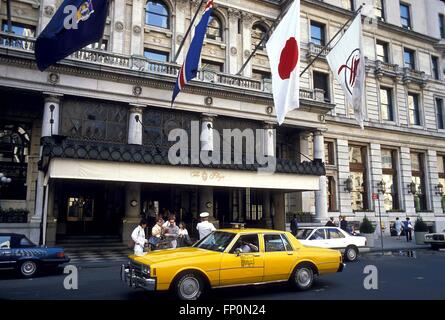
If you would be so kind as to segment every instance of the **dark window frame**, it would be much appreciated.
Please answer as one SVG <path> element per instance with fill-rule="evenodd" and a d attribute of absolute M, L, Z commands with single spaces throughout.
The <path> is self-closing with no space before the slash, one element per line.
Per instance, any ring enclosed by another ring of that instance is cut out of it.
<path fill-rule="evenodd" d="M 405 68 L 408 68 L 412 70 L 416 70 L 416 51 L 408 48 L 404 48 L 403 53 L 403 64 Z M 406 56 L 408 53 L 410 58 L 408 63 L 407 64 Z"/>
<path fill-rule="evenodd" d="M 397 159 L 397 154 L 398 154 L 396 150 L 387 148 L 382 148 L 382 151 L 390 151 L 391 153 L 391 160 L 392 168 L 383 168 L 382 166 L 382 175 L 391 175 L 392 177 L 392 186 L 390 194 L 391 194 L 392 198 L 392 209 L 390 210 L 395 210 L 400 209 L 399 192 L 398 180 Z M 386 190 L 385 193 L 387 193 Z"/>
<path fill-rule="evenodd" d="M 321 89 L 325 91 L 324 94 L 324 98 L 325 102 L 330 103 L 331 103 L 330 77 L 329 73 L 328 73 L 317 71 L 314 70 L 312 74 L 313 82 L 313 88 Z M 317 79 L 320 80 L 322 76 L 325 80 L 325 84 L 323 87 L 317 86 L 316 85 L 316 76 L 320 76 L 321 77 Z"/>
<path fill-rule="evenodd" d="M 369 165 L 367 160 L 368 156 L 368 150 L 367 146 L 352 144 L 348 146 L 348 149 L 353 148 L 360 148 L 361 152 L 361 163 L 349 163 L 351 175 L 354 171 L 356 173 L 360 173 L 363 175 L 362 190 L 353 190 L 352 193 L 357 192 L 361 193 L 363 198 L 363 209 L 355 211 L 366 211 L 370 209 L 369 199 L 368 176 Z"/>
<path fill-rule="evenodd" d="M 326 24 L 312 20 L 310 23 L 310 39 L 313 44 L 324 46 L 326 43 Z M 319 28 L 320 30 L 320 38 L 318 38 L 314 37 L 314 35 L 312 31 L 314 26 L 314 28 Z"/>
<path fill-rule="evenodd" d="M 151 59 L 150 60 L 154 61 L 163 62 L 169 62 L 170 57 L 170 53 L 165 51 L 157 50 L 148 48 L 144 48 L 144 55 L 148 60 L 149 58 L 146 55 L 146 53 L 151 53 L 163 56 L 167 57 L 165 61 Z"/>
<path fill-rule="evenodd" d="M 395 121 L 394 103 L 393 90 L 392 88 L 381 86 L 380 89 L 380 103 L 382 116 L 382 120 L 387 121 L 391 121 L 391 122 Z M 388 99 L 388 104 L 384 104 L 382 98 L 382 91 L 385 91 L 387 95 Z M 386 107 L 386 111 L 388 116 L 389 117 L 385 119 L 383 116 L 383 108 Z"/>
<path fill-rule="evenodd" d="M 389 43 L 384 41 L 378 40 L 376 42 L 376 56 L 377 60 L 381 61 L 385 63 L 389 63 Z M 377 47 L 382 46 L 383 50 L 383 56 L 380 56 L 378 52 L 379 51 Z M 378 59 L 381 58 L 383 59 Z"/>
<path fill-rule="evenodd" d="M 411 92 L 408 92 L 408 101 L 407 99 L 408 105 L 408 113 L 410 125 L 421 126 L 422 126 L 421 112 L 420 105 L 420 94 Z M 410 97 L 413 97 L 413 100 L 414 108 L 411 108 L 409 101 Z M 412 114 L 413 112 L 413 117 L 414 121 L 412 121 L 411 113 Z"/>
<path fill-rule="evenodd" d="M 435 100 L 436 111 L 437 125 L 438 129 L 441 130 L 445 129 L 445 109 L 444 100 L 445 99 L 436 97 Z"/>
<path fill-rule="evenodd" d="M 160 0 L 150 0 L 146 2 L 145 11 L 145 24 L 151 26 L 170 30 L 171 26 L 170 17 L 170 9 L 169 7 L 164 1 Z M 159 5 L 163 7 L 166 11 L 166 14 L 161 14 L 157 12 L 153 11 L 150 11 L 150 5 L 152 4 Z M 153 23 L 150 22 L 150 15 L 158 17 L 165 21 L 165 25 L 160 25 Z"/>
<path fill-rule="evenodd" d="M 435 80 L 440 80 L 440 68 L 439 57 L 433 55 L 432 54 L 431 59 L 432 75 Z"/>
<path fill-rule="evenodd" d="M 407 3 L 401 2 L 400 3 L 400 19 L 402 27 L 408 29 L 412 29 L 411 12 L 411 5 Z M 406 17 L 402 15 L 402 7 L 406 8 L 408 16 Z M 404 23 L 405 22 L 407 23 Z"/>

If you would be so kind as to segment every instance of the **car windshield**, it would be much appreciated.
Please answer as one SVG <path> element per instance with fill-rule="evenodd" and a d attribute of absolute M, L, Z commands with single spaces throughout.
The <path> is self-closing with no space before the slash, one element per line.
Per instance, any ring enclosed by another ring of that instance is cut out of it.
<path fill-rule="evenodd" d="M 304 240 L 308 238 L 308 237 L 314 229 L 299 229 L 297 232 L 296 237 L 297 239 Z"/>
<path fill-rule="evenodd" d="M 213 251 L 222 252 L 226 249 L 233 239 L 235 235 L 234 233 L 216 231 L 210 234 L 195 244 L 194 247 Z"/>

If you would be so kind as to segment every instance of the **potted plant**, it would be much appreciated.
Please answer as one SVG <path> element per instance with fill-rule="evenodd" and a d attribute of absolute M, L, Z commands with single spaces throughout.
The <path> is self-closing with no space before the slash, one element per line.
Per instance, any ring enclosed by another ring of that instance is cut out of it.
<path fill-rule="evenodd" d="M 423 220 L 422 217 L 418 217 L 415 223 L 414 228 L 414 232 L 416 244 L 423 245 L 421 244 L 425 244 L 424 239 L 425 241 L 425 234 L 429 233 L 429 229 L 427 225 Z"/>
<path fill-rule="evenodd" d="M 363 219 L 362 223 L 360 225 L 360 234 L 367 238 L 367 246 L 370 247 L 374 247 L 374 236 L 375 228 L 372 224 L 370 220 L 365 216 Z"/>

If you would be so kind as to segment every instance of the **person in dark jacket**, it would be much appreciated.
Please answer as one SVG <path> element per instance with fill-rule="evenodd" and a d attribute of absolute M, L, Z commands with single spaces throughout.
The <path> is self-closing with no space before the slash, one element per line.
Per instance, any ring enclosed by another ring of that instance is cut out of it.
<path fill-rule="evenodd" d="M 292 233 L 295 237 L 298 231 L 298 223 L 297 216 L 294 214 L 292 219 L 290 223 L 291 234 Z"/>
<path fill-rule="evenodd" d="M 334 217 L 330 217 L 330 219 L 328 221 L 325 226 L 330 227 L 336 227 L 335 223 L 334 222 Z"/>
<path fill-rule="evenodd" d="M 346 220 L 346 216 L 343 216 L 341 221 L 340 224 L 340 228 L 345 231 L 348 231 L 348 224 Z"/>

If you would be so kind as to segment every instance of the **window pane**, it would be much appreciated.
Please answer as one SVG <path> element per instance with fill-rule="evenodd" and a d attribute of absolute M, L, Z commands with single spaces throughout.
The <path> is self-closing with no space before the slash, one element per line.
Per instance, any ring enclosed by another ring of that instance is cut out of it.
<path fill-rule="evenodd" d="M 329 240 L 330 239 L 337 239 L 344 238 L 344 236 L 341 232 L 336 229 L 332 228 L 328 228 L 330 229 L 327 229 L 329 237 L 328 235 Z"/>
<path fill-rule="evenodd" d="M 325 100 L 326 102 L 330 102 L 329 80 L 329 76 L 327 74 L 319 72 L 314 71 L 313 74 L 313 82 L 314 88 L 320 89 L 324 90 L 325 94 Z"/>
<path fill-rule="evenodd" d="M 9 236 L 0 236 L 0 249 L 10 249 L 11 247 L 11 237 Z"/>
<path fill-rule="evenodd" d="M 259 242 L 258 235 L 254 234 L 256 235 L 244 235 L 239 237 L 239 238 L 230 251 L 230 253 L 235 253 L 236 249 L 242 250 L 240 251 L 244 253 L 253 252 L 259 252 Z"/>
<path fill-rule="evenodd" d="M 144 52 L 144 56 L 148 59 L 155 61 L 163 62 L 167 62 L 169 59 L 169 54 L 164 52 L 152 50 L 145 50 Z"/>
<path fill-rule="evenodd" d="M 392 169 L 393 167 L 393 163 L 392 150 L 388 150 L 382 149 L 382 168 L 385 169 Z"/>
<path fill-rule="evenodd" d="M 326 238 L 325 235 L 324 229 L 317 229 L 314 233 L 310 238 L 310 240 L 324 240 Z"/>
<path fill-rule="evenodd" d="M 378 41 L 376 46 L 377 54 L 377 60 L 387 63 L 389 61 L 388 56 L 388 44 L 383 42 Z"/>
<path fill-rule="evenodd" d="M 265 251 L 268 252 L 286 251 L 285 248 L 285 246 L 279 234 L 275 234 L 277 235 L 266 235 L 264 236 L 265 244 Z"/>
<path fill-rule="evenodd" d="M 436 99 L 436 107 L 437 121 L 438 129 L 444 129 L 445 125 L 444 112 L 444 108 L 443 99 Z"/>
<path fill-rule="evenodd" d="M 411 163 L 412 171 L 419 171 L 421 170 L 420 165 L 420 154 L 416 153 L 411 153 Z"/>
<path fill-rule="evenodd" d="M 146 8 L 147 12 L 146 13 L 146 24 L 159 27 L 168 29 L 169 27 L 169 14 L 168 7 L 161 1 L 149 1 Z"/>
<path fill-rule="evenodd" d="M 439 71 L 438 58 L 433 56 L 432 56 L 432 74 L 434 78 L 434 79 L 439 80 Z"/>
<path fill-rule="evenodd" d="M 410 50 L 406 49 L 404 51 L 404 66 L 411 69 L 415 69 L 414 56 L 414 52 Z"/>
<path fill-rule="evenodd" d="M 18 23 L 12 22 L 12 33 L 17 34 L 15 35 L 30 37 L 35 37 L 35 32 L 36 28 L 33 26 L 26 25 Z M 8 25 L 6 21 L 4 21 L 2 25 L 2 31 L 7 33 L 8 29 Z"/>
<path fill-rule="evenodd" d="M 323 24 L 320 24 L 315 22 L 311 22 L 311 42 L 318 45 L 325 45 L 325 28 Z"/>
<path fill-rule="evenodd" d="M 382 118 L 383 120 L 392 121 L 394 120 L 393 114 L 392 99 L 392 91 L 391 89 L 381 88 L 380 91 L 381 106 Z"/>
<path fill-rule="evenodd" d="M 212 14 L 210 17 L 206 35 L 208 38 L 216 40 L 222 40 L 222 25 L 221 21 L 217 17 Z"/>
<path fill-rule="evenodd" d="M 418 95 L 414 94 L 409 94 L 408 99 L 409 116 L 410 120 L 410 124 L 415 125 L 420 125 L 420 113 L 418 101 Z"/>
<path fill-rule="evenodd" d="M 364 174 L 361 172 L 351 172 L 352 179 L 353 183 L 352 200 L 352 209 L 355 211 L 360 211 L 364 210 Z"/>
<path fill-rule="evenodd" d="M 410 17 L 410 10 L 409 6 L 401 3 L 400 5 L 401 23 L 403 27 L 409 27 L 411 26 Z"/>
<path fill-rule="evenodd" d="M 223 72 L 223 66 L 225 66 L 221 63 L 211 61 L 203 60 L 202 63 L 202 69 L 205 70 L 216 72 Z"/>
<path fill-rule="evenodd" d="M 361 164 L 362 162 L 362 148 L 360 147 L 354 146 L 350 146 L 349 149 L 349 161 L 350 163 L 354 163 Z"/>

